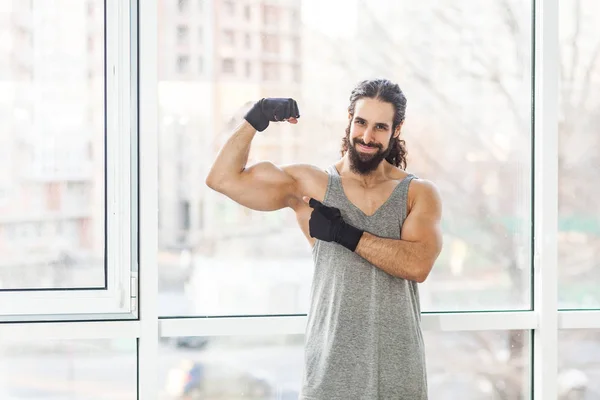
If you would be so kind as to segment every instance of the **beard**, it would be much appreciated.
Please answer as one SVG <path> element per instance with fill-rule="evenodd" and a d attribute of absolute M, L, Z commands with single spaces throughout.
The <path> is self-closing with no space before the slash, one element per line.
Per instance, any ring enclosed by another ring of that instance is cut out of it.
<path fill-rule="evenodd" d="M 365 144 L 360 137 L 350 141 L 349 128 L 347 134 L 348 152 L 351 171 L 360 175 L 366 175 L 376 170 L 380 163 L 390 154 L 393 135 L 390 139 L 387 148 L 383 149 L 383 146 L 379 143 L 375 143 Z M 373 153 L 362 153 L 358 151 L 356 147 L 359 144 L 368 147 L 377 149 L 377 152 Z"/>

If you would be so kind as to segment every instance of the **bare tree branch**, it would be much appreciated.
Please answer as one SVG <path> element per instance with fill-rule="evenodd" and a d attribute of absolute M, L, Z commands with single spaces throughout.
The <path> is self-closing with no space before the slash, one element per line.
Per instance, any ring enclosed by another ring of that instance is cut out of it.
<path fill-rule="evenodd" d="M 600 41 L 594 49 L 591 59 L 585 71 L 584 78 L 582 84 L 582 94 L 579 101 L 577 103 L 577 109 L 580 110 L 585 107 L 586 102 L 587 103 L 590 90 L 589 88 L 593 86 L 591 81 L 592 79 L 592 74 L 594 71 L 594 69 L 599 67 L 597 62 L 600 55 Z"/>
<path fill-rule="evenodd" d="M 571 61 L 570 70 L 568 76 L 568 81 L 571 85 L 572 88 L 574 85 L 575 76 L 578 64 L 579 54 L 579 49 L 578 45 L 579 41 L 581 13 L 581 4 L 580 0 L 575 0 L 573 4 L 575 15 L 574 21 L 575 29 L 574 33 L 571 39 L 571 46 L 572 50 L 571 55 Z"/>

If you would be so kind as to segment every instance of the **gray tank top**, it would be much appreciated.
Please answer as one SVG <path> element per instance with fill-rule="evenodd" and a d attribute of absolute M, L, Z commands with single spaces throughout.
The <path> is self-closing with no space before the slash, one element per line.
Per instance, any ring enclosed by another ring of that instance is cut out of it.
<path fill-rule="evenodd" d="M 340 245 L 317 240 L 312 250 L 315 267 L 310 297 L 310 304 L 305 340 L 305 360 L 300 400 L 359 400 L 392 399 L 427 400 L 426 368 L 420 316 L 420 303 L 417 283 L 392 276 Z M 384 204 L 371 216 L 367 215 L 345 197 L 340 175 L 332 165 L 326 170 L 329 174 L 328 185 L 323 203 L 340 209 L 345 221 L 359 228 L 381 237 L 399 239 L 402 225 L 407 215 L 408 187 L 414 176 L 410 175 L 401 181 Z"/>

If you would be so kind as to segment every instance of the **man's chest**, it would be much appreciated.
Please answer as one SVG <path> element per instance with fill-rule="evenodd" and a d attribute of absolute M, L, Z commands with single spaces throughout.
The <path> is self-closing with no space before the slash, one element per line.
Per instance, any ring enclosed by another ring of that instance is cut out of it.
<path fill-rule="evenodd" d="M 351 180 L 342 178 L 341 181 L 342 190 L 344 195 L 348 201 L 365 215 L 370 216 L 374 215 L 379 209 L 385 205 L 394 193 L 399 183 L 398 181 L 388 181 L 372 186 L 366 187 Z"/>

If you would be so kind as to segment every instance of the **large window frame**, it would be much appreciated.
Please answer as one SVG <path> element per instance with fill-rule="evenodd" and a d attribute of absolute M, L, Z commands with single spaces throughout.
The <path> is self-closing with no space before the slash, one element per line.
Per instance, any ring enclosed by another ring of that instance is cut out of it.
<path fill-rule="evenodd" d="M 139 82 L 139 101 L 137 111 L 130 114 L 133 124 L 123 119 L 120 126 L 139 126 L 139 251 L 141 267 L 139 277 L 139 315 L 132 321 L 101 321 L 12 323 L 0 324 L 0 339 L 15 337 L 30 339 L 134 338 L 138 340 L 138 399 L 157 399 L 158 337 L 172 337 L 214 335 L 252 335 L 303 334 L 307 316 L 200 317 L 196 318 L 159 317 L 157 300 L 158 294 L 157 253 L 158 248 L 157 204 L 158 104 L 157 85 L 157 0 L 132 1 L 132 19 L 141 22 L 131 31 L 133 39 L 139 37 L 140 41 L 132 40 L 131 53 L 139 57 L 137 65 L 144 66 L 134 73 Z M 564 329 L 600 329 L 600 310 L 558 310 L 557 297 L 558 143 L 558 0 L 533 0 L 534 14 L 534 61 L 532 138 L 533 142 L 533 252 L 532 262 L 533 284 L 533 300 L 531 309 L 526 311 L 422 313 L 423 330 L 455 332 L 462 331 L 529 330 L 532 341 L 531 399 L 538 400 L 556 398 L 557 386 L 558 331 Z M 122 207 L 116 221 L 131 226 L 133 232 L 138 227 Z M 108 41 L 109 45 L 122 46 L 122 51 L 127 46 L 119 41 Z M 98 308 L 81 306 L 81 310 L 88 314 Z M 121 154 L 127 153 L 128 143 L 122 143 Z M 108 239 L 126 241 L 125 235 Z M 121 113 L 122 118 L 128 118 L 128 113 Z M 136 182 L 132 175 L 130 185 Z M 124 251 L 121 257 L 130 254 Z M 126 184 L 123 176 L 121 184 Z"/>
<path fill-rule="evenodd" d="M 104 50 L 104 73 L 105 95 L 104 109 L 105 167 L 105 218 L 104 285 L 97 287 L 6 290 L 0 292 L 0 322 L 15 321 L 40 321 L 106 319 L 136 319 L 137 299 L 137 201 L 137 80 L 137 58 L 135 52 L 137 21 L 135 1 L 104 0 L 105 45 Z"/>

